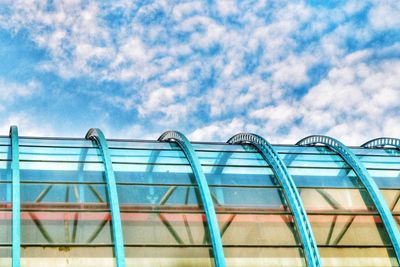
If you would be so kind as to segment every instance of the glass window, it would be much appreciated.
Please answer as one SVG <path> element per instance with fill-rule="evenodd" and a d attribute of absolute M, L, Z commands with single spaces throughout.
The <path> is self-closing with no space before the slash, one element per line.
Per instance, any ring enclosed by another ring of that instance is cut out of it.
<path fill-rule="evenodd" d="M 291 174 L 297 186 L 302 187 L 363 187 L 359 180 L 356 176 L 353 170 L 349 169 L 323 169 L 301 168 L 289 168 L 289 174 Z"/>

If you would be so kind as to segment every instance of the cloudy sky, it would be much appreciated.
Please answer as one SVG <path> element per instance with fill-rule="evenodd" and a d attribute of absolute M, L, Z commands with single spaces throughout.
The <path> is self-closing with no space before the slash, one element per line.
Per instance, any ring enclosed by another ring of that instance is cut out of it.
<path fill-rule="evenodd" d="M 226 140 L 235 133 L 245 131 L 258 133 L 274 143 L 292 143 L 309 134 L 325 134 L 341 139 L 345 144 L 358 145 L 373 137 L 384 136 L 400 137 L 400 0 L 354 1 L 165 1 L 36 1 L 0 0 L 0 135 L 6 135 L 10 124 L 18 124 L 21 135 L 64 136 L 83 137 L 90 127 L 100 127 L 108 137 L 123 138 L 157 138 L 164 130 L 175 129 L 184 132 L 193 140 Z"/>

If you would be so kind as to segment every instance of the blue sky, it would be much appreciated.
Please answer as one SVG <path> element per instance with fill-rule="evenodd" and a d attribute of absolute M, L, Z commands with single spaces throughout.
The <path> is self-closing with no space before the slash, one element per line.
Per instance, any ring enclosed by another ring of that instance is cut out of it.
<path fill-rule="evenodd" d="M 356 145 L 376 136 L 400 137 L 400 1 L 392 1 L 195 1 L 34 1 L 2 0 L 0 4 L 0 134 L 7 135 L 9 125 L 18 124 L 21 135 L 62 136 L 83 137 L 89 127 L 100 127 L 108 137 L 156 139 L 164 130 L 175 129 L 184 132 L 193 140 L 213 140 L 224 141 L 237 132 L 255 132 L 276 143 L 292 143 L 309 134 L 328 134 L 348 144 Z"/>

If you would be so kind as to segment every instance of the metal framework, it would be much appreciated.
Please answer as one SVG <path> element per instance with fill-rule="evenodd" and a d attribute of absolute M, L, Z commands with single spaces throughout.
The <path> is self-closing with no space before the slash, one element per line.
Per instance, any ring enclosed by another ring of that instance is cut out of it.
<path fill-rule="evenodd" d="M 102 154 L 105 176 L 106 176 L 107 190 L 109 196 L 109 200 L 111 212 L 112 222 L 112 230 L 114 242 L 116 262 L 117 267 L 124 267 L 125 265 L 124 245 L 122 228 L 120 210 L 115 176 L 112 165 L 112 161 L 110 155 L 108 146 L 104 135 L 100 129 L 95 128 L 91 128 L 87 133 L 85 138 L 92 140 L 96 142 Z"/>
<path fill-rule="evenodd" d="M 222 242 L 221 235 L 219 230 L 218 223 L 214 206 L 211 195 L 206 178 L 204 174 L 199 160 L 189 140 L 181 133 L 177 131 L 167 131 L 162 134 L 158 139 L 158 141 L 165 142 L 176 142 L 184 152 L 188 160 L 196 179 L 199 189 L 202 201 L 204 208 L 209 230 L 213 249 L 215 264 L 218 267 L 224 267 L 226 266 Z"/>
<path fill-rule="evenodd" d="M 376 138 L 369 141 L 361 145 L 361 147 L 368 148 L 382 148 L 386 146 L 396 147 L 394 148 L 400 149 L 400 139 L 396 138 L 384 137 L 379 137 L 381 138 Z"/>
<path fill-rule="evenodd" d="M 305 146 L 320 144 L 325 145 L 340 155 L 344 160 L 354 171 L 365 187 L 378 211 L 380 215 L 392 243 L 398 262 L 400 262 L 400 234 L 395 221 L 387 204 L 374 180 L 372 178 L 365 167 L 354 154 L 352 151 L 339 141 L 331 137 L 318 135 L 312 135 L 304 138 L 297 142 L 296 145 Z"/>
<path fill-rule="evenodd" d="M 20 177 L 19 154 L 19 143 L 18 130 L 16 126 L 11 126 L 10 128 L 11 150 L 12 160 L 11 164 L 12 174 L 12 267 L 20 267 L 20 244 L 21 246 L 20 235 L 21 231 L 20 214 L 21 207 L 20 204 Z"/>
<path fill-rule="evenodd" d="M 226 143 L 233 144 L 241 144 L 245 143 L 253 145 L 261 154 L 265 160 L 269 163 L 280 184 L 282 187 L 289 206 L 293 214 L 304 249 L 305 256 L 308 266 L 322 266 L 316 242 L 305 209 L 303 205 L 298 191 L 293 180 L 288 171 L 284 163 L 275 150 L 264 138 L 255 134 L 247 133 L 240 133 L 230 138 Z"/>

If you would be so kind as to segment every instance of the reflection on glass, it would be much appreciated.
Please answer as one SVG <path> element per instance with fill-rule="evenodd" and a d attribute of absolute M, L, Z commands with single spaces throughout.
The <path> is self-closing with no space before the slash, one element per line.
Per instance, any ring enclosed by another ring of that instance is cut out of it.
<path fill-rule="evenodd" d="M 111 228 L 110 224 L 111 216 L 109 212 L 21 212 L 21 241 L 22 245 L 27 244 L 50 244 L 54 243 L 59 244 L 71 244 L 75 243 L 82 244 L 112 244 L 111 233 Z"/>
<path fill-rule="evenodd" d="M 272 215 L 250 214 L 218 214 L 218 220 L 224 246 L 231 245 L 298 245 L 300 244 L 296 234 L 295 224 L 291 215 Z"/>
<path fill-rule="evenodd" d="M 279 188 L 251 188 L 229 187 L 209 187 L 215 204 L 217 209 L 236 208 L 253 208 L 257 209 L 283 211 L 287 209 L 285 201 L 282 190 Z"/>
<path fill-rule="evenodd" d="M 359 245 L 368 246 L 375 246 L 390 245 L 391 243 L 381 219 L 377 216 L 357 215 L 309 215 L 309 219 L 313 230 L 314 235 L 318 245 L 328 245 L 332 246 L 345 245 L 355 246 Z"/>
<path fill-rule="evenodd" d="M 102 267 L 106 267 L 115 266 L 115 261 L 113 253 L 113 247 L 111 246 L 93 247 L 67 246 L 53 247 L 30 247 L 22 246 L 21 251 L 21 266 L 25 267 L 32 266 L 69 266 Z"/>
<path fill-rule="evenodd" d="M 26 205 L 42 207 L 41 203 L 47 203 L 46 207 L 57 206 L 69 204 L 86 203 L 92 203 L 107 204 L 108 194 L 107 196 L 106 184 L 53 184 L 51 183 L 39 184 L 21 183 L 21 203 Z"/>
<path fill-rule="evenodd" d="M 126 266 L 151 266 L 174 267 L 189 267 L 193 266 L 200 267 L 215 267 L 214 262 L 212 249 L 209 247 L 139 247 L 133 247 L 125 246 L 125 258 Z"/>
<path fill-rule="evenodd" d="M 260 247 L 250 248 L 235 248 L 229 247 L 224 249 L 227 265 L 227 266 L 232 267 L 264 266 L 295 267 L 305 267 L 306 263 L 304 259 L 303 252 L 301 248 L 267 248 Z"/>
<path fill-rule="evenodd" d="M 323 266 L 328 267 L 358 266 L 363 267 L 394 267 L 399 266 L 393 249 L 387 248 L 319 248 L 320 255 L 322 260 Z"/>
<path fill-rule="evenodd" d="M 169 213 L 121 213 L 124 236 L 124 240 L 125 244 L 139 244 L 143 245 L 147 244 L 182 245 L 201 245 L 206 244 L 211 245 L 205 215 L 202 213 L 195 214 Z"/>
<path fill-rule="evenodd" d="M 160 208 L 165 207 L 177 207 L 181 206 L 194 207 L 198 207 L 201 202 L 198 188 L 195 186 L 156 186 L 148 185 L 144 186 L 134 185 L 117 185 L 119 202 L 121 206 L 126 209 L 130 207 L 134 208 L 140 206 L 146 205 Z"/>
<path fill-rule="evenodd" d="M 337 189 L 315 188 L 300 188 L 299 191 L 305 208 L 308 212 L 319 211 L 371 211 L 376 210 L 374 206 L 373 202 L 368 193 L 365 189 Z"/>

